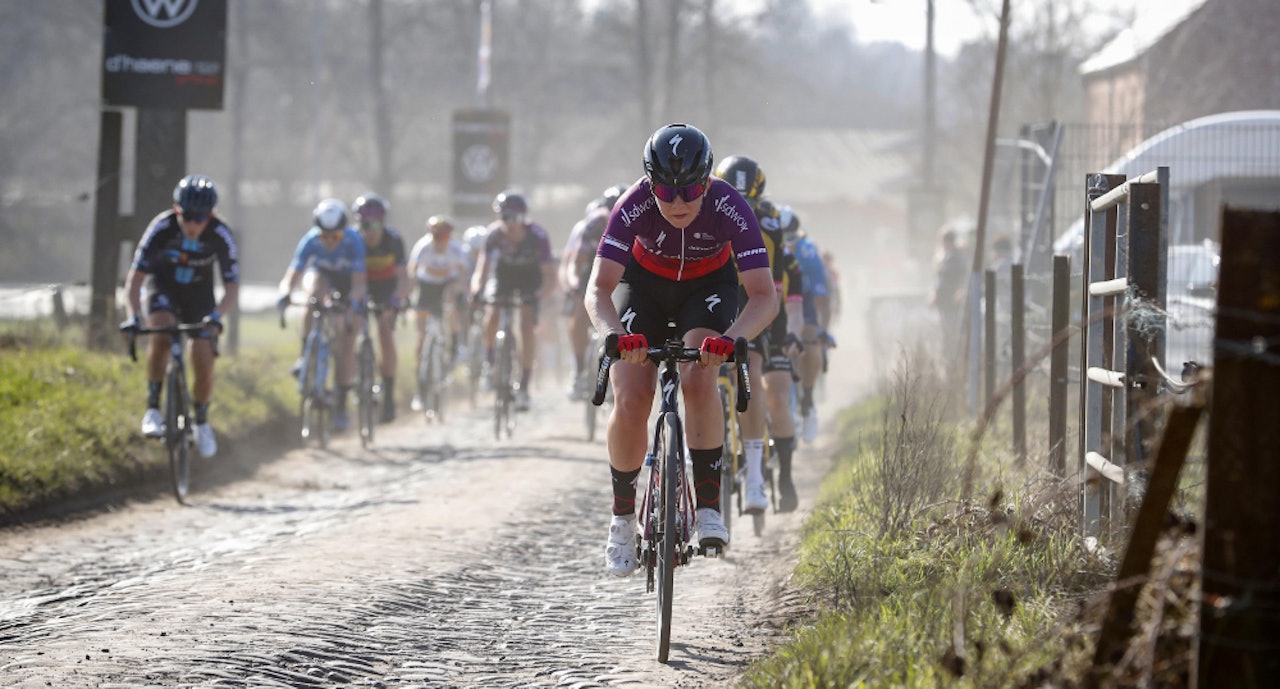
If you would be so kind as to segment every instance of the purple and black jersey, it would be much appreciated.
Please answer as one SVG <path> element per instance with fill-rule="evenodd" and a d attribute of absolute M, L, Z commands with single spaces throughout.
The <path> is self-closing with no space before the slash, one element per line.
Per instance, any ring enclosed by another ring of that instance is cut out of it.
<path fill-rule="evenodd" d="M 626 265 L 634 258 L 646 269 L 668 279 L 680 281 L 702 276 L 723 264 L 730 253 L 740 271 L 769 267 L 769 260 L 758 221 L 746 200 L 727 182 L 713 177 L 699 213 L 686 228 L 676 229 L 662 216 L 647 179 L 642 178 L 623 194 L 613 211 L 597 252 L 598 256 Z"/>

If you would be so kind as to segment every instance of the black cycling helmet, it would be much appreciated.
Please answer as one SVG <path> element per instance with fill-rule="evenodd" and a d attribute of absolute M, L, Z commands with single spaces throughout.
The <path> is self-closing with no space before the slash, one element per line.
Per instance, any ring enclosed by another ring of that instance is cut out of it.
<path fill-rule="evenodd" d="M 652 183 L 676 187 L 681 187 L 701 182 L 710 176 L 713 163 L 713 154 L 710 142 L 700 130 L 690 125 L 677 123 L 664 126 L 655 131 L 646 144 L 643 157 L 645 174 Z"/>
<path fill-rule="evenodd" d="M 198 215 L 208 215 L 217 204 L 218 196 L 217 190 L 213 180 L 206 176 L 197 174 L 192 174 L 184 177 L 179 181 L 173 192 L 173 200 L 179 207 L 183 214 Z"/>
<path fill-rule="evenodd" d="M 499 193 L 495 198 L 492 204 L 492 208 L 495 213 L 505 216 L 518 215 L 522 215 L 528 213 L 528 205 L 524 196 L 518 191 L 509 189 Z"/>
<path fill-rule="evenodd" d="M 389 203 L 381 197 L 375 194 L 370 193 L 359 196 L 352 204 L 352 213 L 357 220 L 363 219 L 376 220 L 384 220 L 389 209 Z"/>
<path fill-rule="evenodd" d="M 749 202 L 754 204 L 760 199 L 765 187 L 765 176 L 758 163 L 749 157 L 734 155 L 724 159 L 716 167 L 714 175 L 732 184 Z"/>

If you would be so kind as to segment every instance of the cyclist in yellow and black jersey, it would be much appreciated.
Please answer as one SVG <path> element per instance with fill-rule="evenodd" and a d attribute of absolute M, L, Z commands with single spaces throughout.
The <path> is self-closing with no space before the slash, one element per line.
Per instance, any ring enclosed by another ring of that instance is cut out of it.
<path fill-rule="evenodd" d="M 764 404 L 755 402 L 761 397 L 755 395 L 739 421 L 743 442 L 746 476 L 743 510 L 751 514 L 763 513 L 769 504 L 764 485 L 763 467 L 765 424 L 769 426 L 778 458 L 779 478 L 779 511 L 793 511 L 798 503 L 791 475 L 791 466 L 795 443 L 795 425 L 789 409 L 791 386 L 791 359 L 801 351 L 800 329 L 803 325 L 803 275 L 796 257 L 785 249 L 776 207 L 763 197 L 765 174 L 754 160 L 745 156 L 729 156 L 716 167 L 715 175 L 733 184 L 751 205 L 760 224 L 770 262 L 770 269 L 783 306 L 768 328 L 751 342 L 749 368 L 752 390 L 764 390 Z"/>

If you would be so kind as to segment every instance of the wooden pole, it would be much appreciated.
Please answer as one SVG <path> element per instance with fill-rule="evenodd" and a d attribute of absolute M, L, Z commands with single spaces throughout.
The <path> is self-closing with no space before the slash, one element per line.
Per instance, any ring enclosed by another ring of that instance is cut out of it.
<path fill-rule="evenodd" d="M 1050 397 L 1049 440 L 1050 452 L 1049 461 L 1050 469 L 1058 476 L 1065 476 L 1067 418 L 1068 414 L 1068 369 L 1069 353 L 1068 338 L 1062 335 L 1070 326 L 1070 257 L 1062 255 L 1053 257 L 1052 316 L 1052 333 L 1056 344 L 1052 350 L 1050 366 Z"/>
<path fill-rule="evenodd" d="M 1011 372 L 1021 372 L 1025 365 L 1024 298 L 1024 267 L 1021 263 L 1010 265 L 1010 312 Z M 1026 392 L 1025 377 L 1016 374 L 1012 394 L 1012 428 L 1014 449 L 1018 466 L 1024 466 L 1027 459 L 1026 414 Z"/>

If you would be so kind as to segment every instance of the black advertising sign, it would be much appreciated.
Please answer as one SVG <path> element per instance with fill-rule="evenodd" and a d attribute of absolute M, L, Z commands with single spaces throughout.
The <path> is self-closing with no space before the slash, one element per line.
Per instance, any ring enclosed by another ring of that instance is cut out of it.
<path fill-rule="evenodd" d="M 225 75 L 227 0 L 105 0 L 104 45 L 102 80 L 102 96 L 105 105 L 166 109 L 222 110 Z"/>
<path fill-rule="evenodd" d="M 504 110 L 456 110 L 453 115 L 453 175 L 452 206 L 455 216 L 474 219 L 493 217 L 491 204 L 495 196 L 508 185 L 509 170 L 510 117 Z"/>

